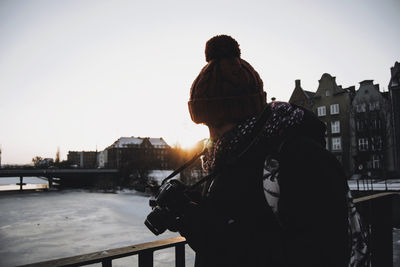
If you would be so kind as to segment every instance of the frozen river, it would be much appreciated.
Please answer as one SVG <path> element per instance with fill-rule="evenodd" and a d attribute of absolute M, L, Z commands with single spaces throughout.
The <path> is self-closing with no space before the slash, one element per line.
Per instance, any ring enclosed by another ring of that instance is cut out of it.
<path fill-rule="evenodd" d="M 71 256 L 120 247 L 176 236 L 178 234 L 169 232 L 157 237 L 146 228 L 143 223 L 150 210 L 147 197 L 131 191 L 123 191 L 116 194 L 99 193 L 73 190 L 64 191 L 30 192 L 7 194 L 0 194 L 0 266 L 14 266 L 63 257 Z M 155 252 L 155 266 L 174 266 L 174 248 Z M 136 255 L 128 258 L 113 261 L 113 266 L 135 266 L 137 260 Z M 193 266 L 193 251 L 186 245 L 188 266 Z"/>
<path fill-rule="evenodd" d="M 150 210 L 148 203 L 148 197 L 134 191 L 121 191 L 116 194 L 92 192 L 81 190 L 65 190 L 61 191 L 29 192 L 6 194 L 0 194 L 0 266 L 12 266 L 71 256 L 120 247 L 177 236 L 176 233 L 167 232 L 160 236 L 155 236 L 142 224 Z M 174 248 L 155 252 L 155 266 L 174 266 Z M 400 267 L 400 229 L 394 229 L 394 250 L 395 266 Z M 113 261 L 113 266 L 137 266 L 137 255 Z M 186 245 L 187 266 L 193 266 L 193 251 Z M 30 178 L 25 181 L 34 184 L 44 183 L 42 179 Z M 11 181 L 3 180 L 12 178 L 1 178 L 0 183 L 6 184 Z"/>

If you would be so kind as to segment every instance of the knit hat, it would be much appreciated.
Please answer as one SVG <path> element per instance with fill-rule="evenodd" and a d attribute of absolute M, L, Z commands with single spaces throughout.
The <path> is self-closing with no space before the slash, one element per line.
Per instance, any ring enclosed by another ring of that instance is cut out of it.
<path fill-rule="evenodd" d="M 190 98 L 188 105 L 191 118 L 195 123 L 203 123 L 207 125 L 212 125 L 227 122 L 232 122 L 234 123 L 261 112 L 266 103 L 266 94 L 263 89 L 263 83 L 259 75 L 248 62 L 240 58 L 240 50 L 239 45 L 236 40 L 229 36 L 225 35 L 219 35 L 212 38 L 206 43 L 205 54 L 208 64 L 204 66 L 197 78 L 193 82 L 190 93 Z"/>

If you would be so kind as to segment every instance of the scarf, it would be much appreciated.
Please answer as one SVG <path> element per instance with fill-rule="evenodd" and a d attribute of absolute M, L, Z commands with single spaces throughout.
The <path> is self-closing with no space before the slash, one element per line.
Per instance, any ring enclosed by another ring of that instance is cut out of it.
<path fill-rule="evenodd" d="M 222 167 L 233 158 L 239 154 L 249 143 L 249 137 L 253 134 L 257 120 L 257 116 L 253 116 L 238 124 L 215 141 L 211 140 L 207 141 L 205 154 L 202 158 L 202 165 L 205 172 L 210 173 Z M 262 142 L 269 144 L 279 144 L 290 131 L 302 123 L 304 115 L 304 111 L 297 107 L 293 106 L 288 103 L 275 101 L 270 104 L 271 114 L 262 127 L 261 133 L 261 138 L 268 142 Z M 271 147 L 266 147 L 266 151 L 274 149 Z"/>

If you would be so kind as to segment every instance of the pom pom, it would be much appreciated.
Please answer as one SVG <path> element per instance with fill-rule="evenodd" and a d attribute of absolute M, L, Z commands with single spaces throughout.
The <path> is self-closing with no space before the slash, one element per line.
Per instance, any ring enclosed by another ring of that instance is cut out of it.
<path fill-rule="evenodd" d="M 240 53 L 241 54 L 238 42 L 230 36 L 226 35 L 218 35 L 214 37 L 207 41 L 205 50 L 206 60 L 208 62 L 214 59 L 230 58 L 235 57 L 240 57 Z"/>

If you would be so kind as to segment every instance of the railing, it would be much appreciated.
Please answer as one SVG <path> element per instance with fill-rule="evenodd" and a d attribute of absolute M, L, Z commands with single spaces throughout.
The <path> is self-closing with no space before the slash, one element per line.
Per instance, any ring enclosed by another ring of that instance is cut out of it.
<path fill-rule="evenodd" d="M 394 193 L 386 192 L 358 198 L 354 200 L 358 210 L 360 212 L 364 225 L 368 232 L 368 243 L 370 250 L 371 262 L 371 266 L 376 267 L 380 267 L 393 266 L 393 238 L 392 233 L 393 229 L 392 220 L 392 201 L 395 196 L 399 196 L 399 193 Z M 102 263 L 102 267 L 107 267 L 112 266 L 112 260 L 134 255 L 138 255 L 138 267 L 152 267 L 154 264 L 153 255 L 154 251 L 172 247 L 175 247 L 175 267 L 185 267 L 185 248 L 186 240 L 182 237 L 175 237 L 157 241 L 119 248 L 102 251 L 76 256 L 47 261 L 26 265 L 23 266 L 35 266 L 39 267 L 52 266 L 79 266 L 97 263 Z"/>
<path fill-rule="evenodd" d="M 106 250 L 82 255 L 41 262 L 22 266 L 41 267 L 68 266 L 78 266 L 87 265 L 95 263 L 101 263 L 103 267 L 112 267 L 112 260 L 129 256 L 138 255 L 138 267 L 153 267 L 153 255 L 154 251 L 172 247 L 175 247 L 175 267 L 185 267 L 185 248 L 186 240 L 182 237 L 175 237 L 157 241 L 145 243 L 114 249 Z"/>
<path fill-rule="evenodd" d="M 362 197 L 353 200 L 361 216 L 364 227 L 367 231 L 367 239 L 371 260 L 371 266 L 375 267 L 380 267 L 393 266 L 393 200 L 399 197 L 399 193 L 385 192 Z"/>

